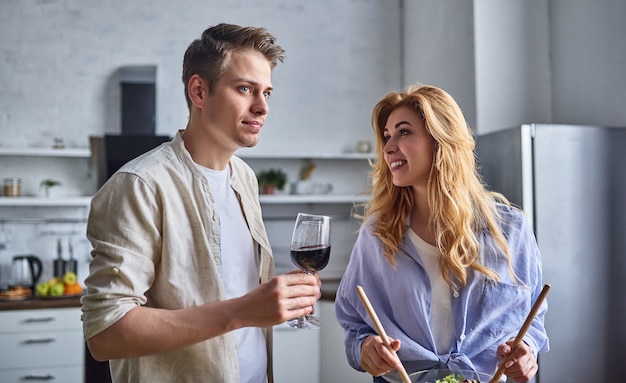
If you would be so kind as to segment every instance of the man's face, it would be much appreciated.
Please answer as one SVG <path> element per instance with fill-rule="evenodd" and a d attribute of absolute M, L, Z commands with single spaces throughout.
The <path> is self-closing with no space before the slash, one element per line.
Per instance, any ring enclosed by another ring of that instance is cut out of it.
<path fill-rule="evenodd" d="M 270 64 L 262 54 L 253 50 L 232 52 L 228 68 L 218 81 L 213 92 L 209 93 L 204 102 L 204 109 L 202 117 L 203 123 L 207 132 L 216 143 L 226 149 L 234 151 L 242 147 L 251 147 L 257 144 L 259 134 L 262 128 L 269 110 L 267 102 L 272 90 Z"/>

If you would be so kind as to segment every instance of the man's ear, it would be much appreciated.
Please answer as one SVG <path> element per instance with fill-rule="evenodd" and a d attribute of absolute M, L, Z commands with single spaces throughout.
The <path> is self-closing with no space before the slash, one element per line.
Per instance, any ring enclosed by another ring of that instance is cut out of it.
<path fill-rule="evenodd" d="M 199 75 L 195 74 L 189 79 L 188 86 L 188 95 L 191 101 L 191 103 L 197 107 L 202 108 L 203 102 L 207 94 L 208 90 L 208 85 Z"/>

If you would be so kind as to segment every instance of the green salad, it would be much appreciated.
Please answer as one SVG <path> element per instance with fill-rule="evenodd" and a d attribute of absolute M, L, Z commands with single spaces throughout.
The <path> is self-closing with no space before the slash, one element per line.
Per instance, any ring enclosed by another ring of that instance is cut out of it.
<path fill-rule="evenodd" d="M 435 383 L 481 383 L 477 380 L 465 379 L 459 374 L 455 375 L 456 374 L 451 374 L 442 379 L 438 379 Z"/>

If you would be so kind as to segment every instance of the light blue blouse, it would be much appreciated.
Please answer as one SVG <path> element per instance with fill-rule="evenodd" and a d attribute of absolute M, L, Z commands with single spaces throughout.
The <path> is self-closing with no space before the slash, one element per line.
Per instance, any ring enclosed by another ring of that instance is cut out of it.
<path fill-rule="evenodd" d="M 455 370 L 471 370 L 491 374 L 496 371 L 498 362 L 496 352 L 498 345 L 516 336 L 543 286 L 542 281 L 541 258 L 531 227 L 522 211 L 499 204 L 498 209 L 502 215 L 502 228 L 511 253 L 514 270 L 521 283 L 516 283 L 511 277 L 504 254 L 498 250 L 491 236 L 483 232 L 479 233 L 481 262 L 498 273 L 500 281 L 496 282 L 482 274 L 470 269 L 467 286 L 451 297 L 456 335 L 451 350 L 437 350 L 429 322 L 431 307 L 431 298 L 429 278 L 417 251 L 405 233 L 396 258 L 397 266 L 393 267 L 384 256 L 380 240 L 374 236 L 366 222 L 361 228 L 348 265 L 338 289 L 335 303 L 336 317 L 344 330 L 346 353 L 349 364 L 360 372 L 361 343 L 368 336 L 377 332 L 356 292 L 356 285 L 362 286 L 389 337 L 400 340 L 402 345 L 398 355 L 409 373 L 432 368 L 449 368 Z M 544 301 L 524 339 L 536 354 L 548 351 L 549 345 L 544 325 L 547 303 Z"/>

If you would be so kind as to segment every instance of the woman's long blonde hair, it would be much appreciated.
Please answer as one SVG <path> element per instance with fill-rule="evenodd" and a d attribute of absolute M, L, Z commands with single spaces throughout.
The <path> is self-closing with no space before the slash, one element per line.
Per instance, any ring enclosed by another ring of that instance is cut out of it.
<path fill-rule="evenodd" d="M 423 116 L 426 130 L 434 140 L 435 152 L 428 182 L 428 201 L 431 213 L 431 224 L 435 233 L 436 245 L 442 255 L 440 265 L 444 279 L 453 290 L 467 285 L 467 268 L 475 269 L 493 279 L 500 280 L 496 273 L 480 263 L 478 232 L 485 229 L 492 235 L 498 247 L 507 257 L 511 274 L 514 274 L 506 241 L 497 222 L 496 201 L 511 205 L 501 194 L 487 190 L 476 167 L 474 138 L 457 103 L 447 92 L 433 86 L 423 85 L 412 87 L 402 92 L 392 92 L 385 97 L 373 108 L 372 125 L 375 133 L 377 161 L 372 164 L 372 176 L 371 199 L 365 205 L 363 220 L 372 223 L 374 233 L 382 242 L 385 257 L 393 264 L 406 227 L 406 220 L 415 202 L 411 186 L 399 188 L 393 184 L 391 173 L 384 159 L 384 149 L 385 143 L 383 130 L 390 114 L 400 106 L 409 106 Z"/>

